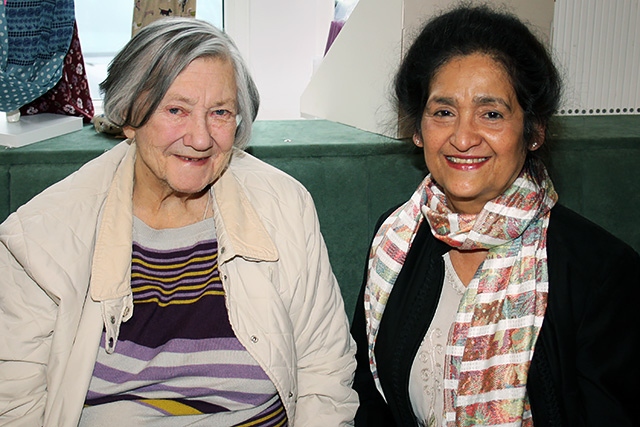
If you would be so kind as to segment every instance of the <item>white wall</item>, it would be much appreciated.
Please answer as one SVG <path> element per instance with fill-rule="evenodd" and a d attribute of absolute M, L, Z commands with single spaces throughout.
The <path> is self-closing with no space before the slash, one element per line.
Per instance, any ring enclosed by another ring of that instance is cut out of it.
<path fill-rule="evenodd" d="M 304 117 L 315 117 L 338 122 L 395 138 L 405 136 L 407 131 L 399 128 L 400 123 L 390 101 L 392 79 L 400 63 L 403 51 L 407 49 L 424 21 L 435 13 L 454 4 L 457 0 L 360 0 L 314 76 L 302 95 L 301 108 Z M 499 0 L 509 5 L 516 14 L 539 26 L 542 33 L 548 36 L 551 30 L 554 0 Z"/>
<path fill-rule="evenodd" d="M 261 107 L 257 118 L 263 120 L 300 118 L 300 96 L 311 79 L 315 63 L 319 62 L 323 56 L 330 24 L 334 11 L 334 0 L 226 0 L 225 5 L 225 30 L 235 41 L 248 64 L 261 96 Z"/>

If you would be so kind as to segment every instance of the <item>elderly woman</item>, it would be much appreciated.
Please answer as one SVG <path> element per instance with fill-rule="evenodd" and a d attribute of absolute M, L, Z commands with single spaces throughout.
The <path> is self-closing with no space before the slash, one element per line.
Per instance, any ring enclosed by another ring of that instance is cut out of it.
<path fill-rule="evenodd" d="M 103 85 L 105 114 L 123 128 L 128 140 L 81 168 L 78 172 L 43 192 L 8 218 L 0 228 L 0 296 L 0 424 L 60 426 L 177 425 L 238 426 L 339 426 L 351 424 L 357 407 L 357 394 L 350 388 L 356 361 L 341 295 L 330 266 L 311 196 L 297 181 L 240 150 L 249 140 L 259 103 L 257 91 L 235 46 L 228 37 L 207 23 L 185 18 L 159 21 L 140 31 L 113 60 Z"/>
<path fill-rule="evenodd" d="M 426 24 L 403 60 L 395 81 L 398 106 L 414 130 L 413 142 L 422 149 L 429 173 L 408 202 L 382 216 L 372 243 L 365 280 L 351 328 L 358 346 L 355 387 L 362 402 L 356 418 L 356 426 L 630 426 L 637 422 L 635 388 L 640 379 L 632 345 L 640 339 L 635 314 L 628 304 L 640 286 L 640 257 L 632 249 L 592 223 L 556 203 L 558 197 L 542 162 L 534 155 L 547 141 L 548 122 L 559 102 L 560 78 L 545 48 L 520 20 L 508 14 L 483 7 L 460 6 L 436 17 Z"/>

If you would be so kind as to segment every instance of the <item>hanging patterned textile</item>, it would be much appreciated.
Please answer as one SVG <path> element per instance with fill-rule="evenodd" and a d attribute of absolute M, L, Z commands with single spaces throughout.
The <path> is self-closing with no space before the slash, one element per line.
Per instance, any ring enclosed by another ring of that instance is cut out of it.
<path fill-rule="evenodd" d="M 132 37 L 142 28 L 152 22 L 161 18 L 169 16 L 191 17 L 195 17 L 196 11 L 196 0 L 135 0 L 132 28 Z"/>
<path fill-rule="evenodd" d="M 65 58 L 68 52 L 74 31 L 75 17 L 73 0 L 6 0 L 0 4 L 0 111 L 8 112 L 16 110 L 43 95 L 57 84 L 61 77 Z"/>
<path fill-rule="evenodd" d="M 89 85 L 86 73 L 85 66 L 77 31 L 77 26 L 74 26 L 74 31 L 70 47 L 64 61 L 62 77 L 55 86 L 46 93 L 20 109 L 21 115 L 31 115 L 45 113 L 49 113 L 82 117 L 85 123 L 89 123 L 94 115 L 94 109 L 89 89 Z"/>

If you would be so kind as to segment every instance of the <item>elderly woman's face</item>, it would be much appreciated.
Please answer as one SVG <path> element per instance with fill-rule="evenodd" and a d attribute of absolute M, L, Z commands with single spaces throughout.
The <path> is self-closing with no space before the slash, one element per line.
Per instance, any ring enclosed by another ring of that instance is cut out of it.
<path fill-rule="evenodd" d="M 508 76 L 502 66 L 490 57 L 482 54 L 472 54 L 467 56 L 455 57 L 443 65 L 434 76 L 421 123 L 421 135 L 415 135 L 416 144 L 423 147 L 427 166 L 434 179 L 443 189 L 452 210 L 461 213 L 479 213 L 487 201 L 494 199 L 513 183 L 523 167 L 526 155 L 523 138 L 524 116 Z"/>
<path fill-rule="evenodd" d="M 193 61 L 179 74 L 146 124 L 139 128 L 125 128 L 125 136 L 136 139 L 137 153 L 135 170 L 136 184 L 162 195 L 177 193 L 182 194 L 192 194 L 200 192 L 219 177 L 228 164 L 235 137 L 237 104 L 235 75 L 232 65 L 228 60 L 216 58 L 201 58 Z"/>

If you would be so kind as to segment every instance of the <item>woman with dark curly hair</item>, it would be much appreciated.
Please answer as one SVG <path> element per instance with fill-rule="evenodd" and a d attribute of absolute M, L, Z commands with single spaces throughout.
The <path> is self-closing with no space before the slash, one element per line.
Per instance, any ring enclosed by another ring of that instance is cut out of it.
<path fill-rule="evenodd" d="M 483 6 L 461 5 L 430 20 L 409 49 L 396 76 L 395 88 L 400 116 L 412 130 L 415 145 L 422 148 L 429 174 L 408 201 L 384 214 L 378 222 L 369 255 L 367 270 L 351 330 L 358 345 L 355 387 L 361 400 L 356 426 L 604 426 L 631 426 L 635 399 L 631 391 L 640 378 L 630 343 L 638 341 L 637 321 L 627 302 L 640 285 L 640 258 L 634 250 L 594 224 L 557 203 L 558 196 L 538 152 L 547 145 L 549 121 L 558 107 L 562 83 L 548 51 L 525 24 L 512 15 Z"/>

